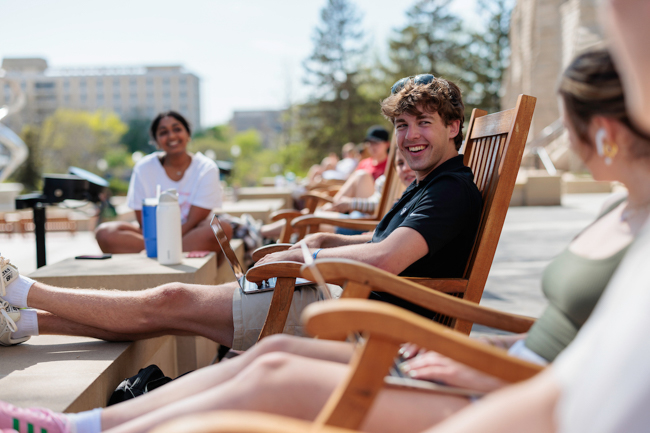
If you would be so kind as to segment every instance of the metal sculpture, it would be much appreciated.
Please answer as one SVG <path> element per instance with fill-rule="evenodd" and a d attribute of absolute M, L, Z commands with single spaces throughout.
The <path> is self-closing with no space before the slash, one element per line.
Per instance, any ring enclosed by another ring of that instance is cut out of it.
<path fill-rule="evenodd" d="M 6 78 L 6 72 L 0 68 L 0 85 L 3 82 L 8 83 L 11 89 L 12 99 L 7 105 L 0 107 L 0 182 L 6 180 L 27 158 L 29 152 L 27 147 L 20 137 L 9 128 L 2 124 L 2 120 L 6 117 L 19 111 L 25 106 L 26 99 L 25 95 L 22 91 L 18 82 Z"/>

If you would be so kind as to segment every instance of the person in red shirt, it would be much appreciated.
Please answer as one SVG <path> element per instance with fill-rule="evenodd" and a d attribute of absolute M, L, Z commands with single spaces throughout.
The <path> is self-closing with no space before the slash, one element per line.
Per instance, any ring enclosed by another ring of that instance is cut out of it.
<path fill-rule="evenodd" d="M 386 165 L 389 147 L 389 132 L 381 126 L 376 125 L 370 127 L 367 132 L 366 136 L 364 140 L 364 144 L 370 156 L 360 161 L 357 167 L 357 170 L 364 170 L 371 174 L 374 181 L 385 172 Z"/>

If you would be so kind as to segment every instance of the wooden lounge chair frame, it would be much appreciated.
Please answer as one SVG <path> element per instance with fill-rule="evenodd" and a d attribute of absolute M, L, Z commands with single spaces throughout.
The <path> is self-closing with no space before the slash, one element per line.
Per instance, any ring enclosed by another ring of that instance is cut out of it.
<path fill-rule="evenodd" d="M 243 412 L 206 414 L 185 418 L 158 429 L 156 433 L 175 431 L 171 427 L 184 426 L 183 430 L 194 433 L 205 432 L 309 432 L 338 433 L 354 431 L 360 427 L 380 390 L 385 386 L 384 379 L 402 343 L 411 342 L 440 353 L 476 369 L 500 378 L 508 382 L 516 382 L 530 378 L 541 371 L 543 367 L 507 355 L 506 351 L 472 340 L 466 336 L 410 312 L 382 302 L 354 299 L 344 299 L 309 305 L 302 315 L 309 334 L 332 340 L 345 340 L 350 333 L 361 332 L 364 338 L 357 346 L 350 362 L 349 372 L 342 382 L 337 386 L 313 423 L 306 423 L 289 418 Z M 515 332 L 524 332 L 534 323 L 533 319 L 501 312 L 436 292 L 441 303 L 440 308 L 447 314 L 454 312 L 460 317 L 486 325 Z M 416 290 L 426 290 L 408 281 L 396 279 L 389 282 L 409 286 Z M 305 276 L 309 276 L 309 269 L 304 266 Z"/>
<path fill-rule="evenodd" d="M 534 109 L 536 98 L 525 95 L 519 95 L 515 108 L 488 115 L 484 110 L 474 109 L 469 124 L 464 151 L 464 163 L 473 170 L 475 182 L 483 198 L 483 209 L 476 240 L 468 261 L 463 278 L 439 278 L 433 279 L 407 278 L 424 286 L 476 303 L 480 301 L 494 256 L 505 219 L 524 149 Z M 278 280 L 260 338 L 283 331 L 293 295 L 294 283 L 300 264 L 291 262 L 277 262 L 255 267 L 248 272 L 247 279 L 255 282 L 277 276 Z M 448 317 L 439 317 L 440 322 L 468 335 L 471 330 L 472 322 Z M 371 291 L 367 288 L 357 287 L 353 290 L 346 284 L 343 297 L 368 297 Z M 342 281 L 344 276 L 328 282 Z"/>

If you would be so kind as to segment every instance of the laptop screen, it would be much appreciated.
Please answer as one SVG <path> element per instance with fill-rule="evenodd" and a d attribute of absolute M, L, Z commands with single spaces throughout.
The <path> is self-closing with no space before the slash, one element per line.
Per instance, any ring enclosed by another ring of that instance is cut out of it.
<path fill-rule="evenodd" d="M 210 224 L 218 242 L 236 277 L 237 281 L 240 281 L 245 275 L 242 267 L 235 253 L 232 249 L 225 233 L 219 222 L 216 214 L 214 214 Z"/>

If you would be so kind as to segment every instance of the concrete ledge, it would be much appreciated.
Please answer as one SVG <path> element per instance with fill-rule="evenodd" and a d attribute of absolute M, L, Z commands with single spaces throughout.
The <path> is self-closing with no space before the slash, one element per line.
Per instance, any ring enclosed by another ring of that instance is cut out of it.
<path fill-rule="evenodd" d="M 293 207 L 292 191 L 290 188 L 274 187 L 276 186 L 266 187 L 245 187 L 239 188 L 234 191 L 238 201 L 245 200 L 253 200 L 282 199 L 284 202 L 281 208 L 289 208 Z"/>
<path fill-rule="evenodd" d="M 218 214 L 227 213 L 233 216 L 239 216 L 245 213 L 250 214 L 253 218 L 261 220 L 265 223 L 269 223 L 269 214 L 278 210 L 283 209 L 284 203 L 284 199 L 273 198 L 273 199 L 241 200 L 237 202 L 223 203 L 222 207 L 213 209 L 213 212 Z"/>
<path fill-rule="evenodd" d="M 553 206 L 561 204 L 561 197 L 562 183 L 560 175 L 550 175 L 544 170 L 521 170 L 518 174 L 510 204 L 510 206 Z"/>
<path fill-rule="evenodd" d="M 562 175 L 563 187 L 563 193 L 566 194 L 600 193 L 608 193 L 612 192 L 612 182 L 604 181 L 596 181 L 590 176 L 577 176 L 571 173 L 565 173 Z"/>
<path fill-rule="evenodd" d="M 21 345 L 2 348 L 2 361 L 0 365 L 0 399 L 22 407 L 39 406 L 58 411 L 76 412 L 105 406 L 111 393 L 122 380 L 137 373 L 138 369 L 153 363 L 157 364 L 165 374 L 175 378 L 178 374 L 175 337 L 169 336 L 161 337 L 129 343 L 110 343 L 88 338 L 60 336 L 38 336 Z"/>

